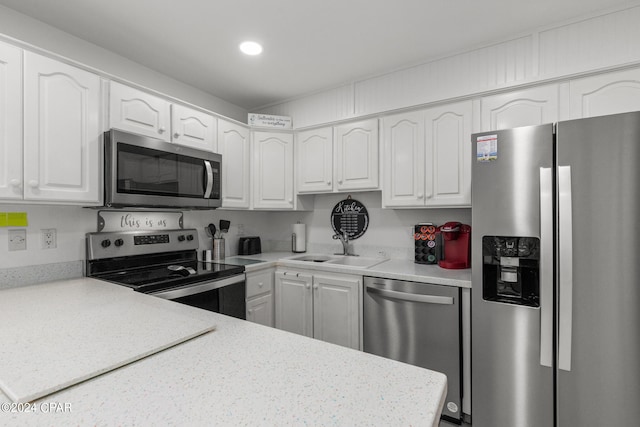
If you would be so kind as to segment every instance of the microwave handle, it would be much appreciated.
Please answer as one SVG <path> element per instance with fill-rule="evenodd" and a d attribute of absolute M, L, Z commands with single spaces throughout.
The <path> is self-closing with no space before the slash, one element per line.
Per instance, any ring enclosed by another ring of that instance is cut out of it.
<path fill-rule="evenodd" d="M 207 182 L 204 197 L 206 199 L 210 198 L 213 187 L 214 178 L 211 163 L 207 160 L 204 161 L 207 177 Z"/>

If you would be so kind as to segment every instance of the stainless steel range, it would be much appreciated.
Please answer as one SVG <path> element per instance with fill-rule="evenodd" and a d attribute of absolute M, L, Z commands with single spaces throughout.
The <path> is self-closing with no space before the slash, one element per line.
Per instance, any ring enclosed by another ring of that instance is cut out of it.
<path fill-rule="evenodd" d="M 127 286 L 137 291 L 246 320 L 246 296 L 244 266 L 197 261 L 197 251 L 199 246 L 197 231 L 193 229 L 177 230 L 109 232 L 88 233 L 86 239 L 86 276 Z"/>

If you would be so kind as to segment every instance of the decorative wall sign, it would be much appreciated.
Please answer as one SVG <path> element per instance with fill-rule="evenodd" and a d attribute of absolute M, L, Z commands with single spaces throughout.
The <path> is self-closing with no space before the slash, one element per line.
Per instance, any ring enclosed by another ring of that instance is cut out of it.
<path fill-rule="evenodd" d="M 267 114 L 262 114 L 248 113 L 248 122 L 249 126 L 256 127 L 276 128 L 283 129 L 292 129 L 292 121 L 291 117 L 287 116 L 279 116 Z"/>
<path fill-rule="evenodd" d="M 354 199 L 353 200 L 349 194 L 348 198 L 337 203 L 334 207 L 331 214 L 331 224 L 335 233 L 342 234 L 344 230 L 348 235 L 350 240 L 356 239 L 362 236 L 368 228 L 369 222 L 369 217 L 366 207 L 360 202 Z"/>
<path fill-rule="evenodd" d="M 124 211 L 98 211 L 98 232 L 103 231 L 108 232 L 115 231 L 156 230 L 183 229 L 183 213 L 181 212 Z"/>

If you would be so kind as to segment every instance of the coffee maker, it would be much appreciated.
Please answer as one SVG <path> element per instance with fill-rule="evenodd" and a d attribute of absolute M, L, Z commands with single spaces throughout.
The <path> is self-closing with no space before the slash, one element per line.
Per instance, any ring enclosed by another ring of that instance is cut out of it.
<path fill-rule="evenodd" d="M 471 267 L 470 258 L 470 240 L 471 226 L 457 222 L 448 222 L 438 228 L 441 236 L 443 248 L 442 255 L 442 259 L 438 260 L 438 265 L 443 268 L 450 269 L 463 269 Z"/>

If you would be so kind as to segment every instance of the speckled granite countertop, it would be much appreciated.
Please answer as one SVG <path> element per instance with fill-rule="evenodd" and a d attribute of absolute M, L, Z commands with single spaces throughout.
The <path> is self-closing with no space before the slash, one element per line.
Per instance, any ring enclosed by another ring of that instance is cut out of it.
<path fill-rule="evenodd" d="M 442 374 L 316 340 L 202 310 L 191 308 L 194 317 L 215 322 L 216 330 L 102 375 L 57 392 L 32 403 L 28 408 L 11 406 L 9 399 L 0 392 L 0 424 L 7 425 L 416 425 L 437 426 L 446 390 L 446 377 Z M 0 327 L 10 327 L 4 322 L 0 321 Z"/>
<path fill-rule="evenodd" d="M 249 273 L 274 266 L 281 266 L 339 273 L 352 274 L 410 281 L 466 288 L 471 288 L 471 269 L 453 270 L 443 269 L 436 265 L 417 264 L 409 260 L 390 259 L 368 268 L 359 268 L 341 265 L 296 261 L 287 259 L 296 255 L 290 252 L 270 252 L 253 255 L 244 255 L 226 258 L 224 262 L 232 264 L 235 259 L 248 259 L 264 261 L 261 263 L 245 265 L 245 271 Z"/>

